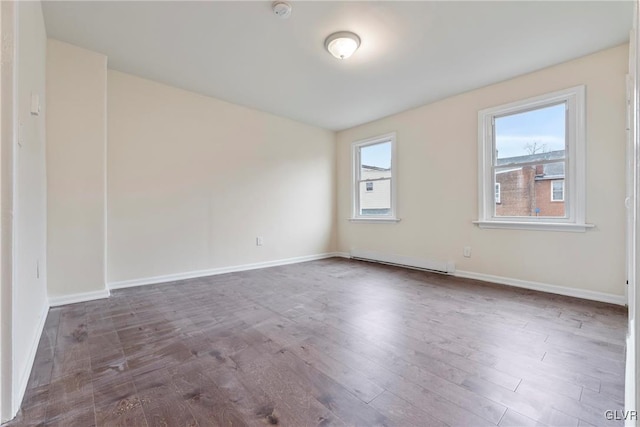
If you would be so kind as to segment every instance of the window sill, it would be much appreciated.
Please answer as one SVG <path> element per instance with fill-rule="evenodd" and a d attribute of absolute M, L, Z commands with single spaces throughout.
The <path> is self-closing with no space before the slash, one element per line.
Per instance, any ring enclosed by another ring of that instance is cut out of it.
<path fill-rule="evenodd" d="M 472 221 L 481 228 L 496 229 L 509 229 L 528 230 L 551 231 L 586 232 L 588 229 L 596 227 L 594 224 L 580 224 L 572 223 L 550 222 L 528 222 L 506 221 L 479 221 Z"/>
<path fill-rule="evenodd" d="M 396 223 L 400 222 L 401 218 L 350 218 L 347 220 L 351 222 L 364 223 Z"/>

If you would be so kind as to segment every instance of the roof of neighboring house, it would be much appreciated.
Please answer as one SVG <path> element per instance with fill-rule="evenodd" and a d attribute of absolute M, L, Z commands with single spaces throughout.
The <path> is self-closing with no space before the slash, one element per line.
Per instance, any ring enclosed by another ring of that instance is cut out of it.
<path fill-rule="evenodd" d="M 537 161 L 559 160 L 563 160 L 565 155 L 565 150 L 557 150 L 548 152 L 498 159 L 497 165 L 513 165 L 515 169 L 499 171 L 496 173 L 512 171 L 521 168 L 517 165 L 524 163 L 530 164 Z M 535 178 L 537 180 L 550 179 L 557 179 L 564 178 L 565 174 L 565 162 L 561 161 L 551 163 L 546 163 L 542 165 L 542 174 L 537 174 Z"/>
<path fill-rule="evenodd" d="M 503 165 L 513 164 L 535 162 L 533 161 L 553 160 L 557 159 L 559 160 L 564 159 L 565 155 L 565 150 L 555 150 L 557 151 L 552 151 L 540 153 L 530 154 L 522 156 L 518 156 L 505 158 L 500 158 L 496 161 L 498 166 Z"/>
<path fill-rule="evenodd" d="M 557 163 L 551 163 L 543 165 L 543 178 L 547 179 L 555 177 L 560 178 L 564 178 L 565 172 L 565 162 L 559 162 Z"/>
<path fill-rule="evenodd" d="M 374 166 L 362 164 L 362 169 L 366 169 L 380 171 L 387 171 L 391 169 L 389 168 L 385 168 Z"/>

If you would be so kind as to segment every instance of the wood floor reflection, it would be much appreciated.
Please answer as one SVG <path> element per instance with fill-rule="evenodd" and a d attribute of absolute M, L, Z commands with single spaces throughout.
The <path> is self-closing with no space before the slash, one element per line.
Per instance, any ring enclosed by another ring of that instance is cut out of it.
<path fill-rule="evenodd" d="M 606 421 L 605 410 L 622 411 L 624 392 L 624 344 L 627 314 L 625 308 L 412 270 L 342 259 L 331 259 L 116 291 L 107 299 L 50 309 L 21 411 L 11 425 L 102 426 L 202 426 L 253 425 L 312 426 L 321 425 L 378 426 L 593 426 L 622 425 L 621 421 Z"/>

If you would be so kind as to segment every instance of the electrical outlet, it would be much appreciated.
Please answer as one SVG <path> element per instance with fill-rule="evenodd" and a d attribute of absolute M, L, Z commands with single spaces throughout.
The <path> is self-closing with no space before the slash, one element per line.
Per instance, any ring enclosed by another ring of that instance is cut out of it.
<path fill-rule="evenodd" d="M 469 258 L 471 257 L 471 247 L 469 246 L 465 246 L 463 249 L 463 256 Z"/>
<path fill-rule="evenodd" d="M 256 245 L 259 246 L 263 246 L 264 240 L 263 242 L 263 237 L 256 237 Z"/>

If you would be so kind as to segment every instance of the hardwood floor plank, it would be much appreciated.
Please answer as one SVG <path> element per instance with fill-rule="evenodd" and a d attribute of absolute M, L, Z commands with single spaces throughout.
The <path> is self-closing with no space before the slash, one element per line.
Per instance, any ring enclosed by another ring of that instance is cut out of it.
<path fill-rule="evenodd" d="M 137 397 L 130 397 L 106 405 L 96 406 L 95 411 L 96 426 L 101 427 L 148 427 L 140 399 Z"/>
<path fill-rule="evenodd" d="M 386 416 L 390 421 L 391 425 L 402 426 L 431 427 L 445 427 L 449 425 L 439 420 L 428 413 L 388 391 L 385 391 L 371 402 L 371 406 L 375 408 Z"/>
<path fill-rule="evenodd" d="M 284 349 L 275 353 L 272 357 L 275 366 L 281 369 L 287 367 L 300 377 L 303 382 L 309 385 L 312 395 L 324 406 L 339 418 L 347 425 L 362 426 L 390 426 L 391 424 L 388 418 L 373 407 L 361 400 L 357 396 L 317 369 L 315 363 L 302 360 L 289 350 Z M 380 389 L 380 394 L 384 390 Z"/>
<path fill-rule="evenodd" d="M 495 426 L 496 423 L 485 420 L 463 408 L 454 404 L 437 394 L 412 383 L 408 382 L 398 382 L 391 384 L 388 390 L 392 393 L 426 412 L 432 416 L 452 426 L 460 427 L 467 426 L 472 427 Z"/>
<path fill-rule="evenodd" d="M 118 372 L 120 373 L 109 376 L 92 377 L 92 384 L 94 399 L 97 405 L 117 402 L 115 401 L 133 396 L 137 393 L 133 376 L 128 373 Z"/>
<path fill-rule="evenodd" d="M 286 339 L 294 335 L 289 335 L 290 329 L 283 326 L 284 320 L 275 325 L 268 327 L 264 323 L 255 325 L 253 329 L 260 332 L 276 343 L 280 344 L 281 348 L 275 348 L 271 345 L 267 346 L 276 352 L 285 346 L 291 352 L 295 354 L 307 363 L 312 364 L 314 368 L 331 378 L 338 383 L 351 392 L 365 403 L 368 403 L 385 390 L 382 387 L 369 380 L 363 375 L 349 368 L 335 359 L 321 355 L 308 352 L 304 340 L 301 341 L 297 340 L 293 341 Z"/>
<path fill-rule="evenodd" d="M 618 421 L 610 421 L 606 419 L 604 411 L 582 401 L 578 401 L 558 394 L 551 390 L 546 391 L 545 399 L 551 398 L 551 404 L 553 408 L 569 417 L 575 418 L 575 426 L 577 426 L 579 418 L 598 426 L 606 426 L 623 425 Z M 522 384 L 522 387 L 519 387 L 517 393 L 522 395 L 526 398 L 530 398 L 542 394 L 539 389 Z M 584 390 L 582 395 L 590 393 L 588 390 Z M 622 409 L 622 407 L 614 408 L 609 409 Z"/>
<path fill-rule="evenodd" d="M 210 358 L 211 362 L 204 368 L 206 372 L 227 395 L 237 411 L 243 416 L 243 420 L 250 425 L 260 425 L 269 424 L 273 421 L 277 421 L 281 425 L 296 425 L 298 418 L 291 412 L 289 408 L 277 402 L 258 385 L 253 382 L 252 378 L 245 377 L 243 373 L 239 372 L 232 361 L 225 366 L 216 366 L 215 358 Z"/>
<path fill-rule="evenodd" d="M 165 369 L 159 369 L 158 371 L 146 372 L 138 376 L 134 376 L 133 379 L 145 418 L 150 426 L 169 426 L 190 427 L 199 426 L 196 420 L 193 416 L 188 405 L 180 394 L 179 390 L 175 385 L 172 380 L 171 374 Z"/>
<path fill-rule="evenodd" d="M 548 353 L 544 358 L 542 362 L 549 367 L 550 371 L 561 370 L 583 374 L 596 378 L 616 377 L 620 381 L 624 381 L 624 367 L 620 368 L 614 363 L 610 364 L 604 363 L 598 364 L 586 362 L 582 359 L 578 357 L 567 357 Z"/>
<path fill-rule="evenodd" d="M 601 383 L 601 377 L 589 375 L 581 372 L 566 365 L 561 366 L 549 364 L 545 365 L 542 361 L 530 362 L 529 360 L 515 359 L 508 360 L 504 359 L 500 359 L 494 364 L 494 368 L 500 371 L 513 375 L 520 375 L 524 377 L 545 378 L 553 382 L 558 381 L 563 384 L 568 383 L 595 390 L 599 390 Z"/>
<path fill-rule="evenodd" d="M 207 376 L 200 363 L 186 363 L 171 370 L 173 374 L 172 379 L 182 398 L 187 404 L 192 414 L 200 426 L 242 426 L 247 425 L 242 416 L 235 408 L 224 391 L 219 388 L 211 378 Z"/>
<path fill-rule="evenodd" d="M 87 419 L 94 419 L 94 408 L 93 391 L 91 379 L 91 375 L 89 371 L 77 372 L 69 376 L 60 378 L 51 382 L 49 389 L 48 401 L 46 411 L 46 422 L 54 424 L 57 423 L 64 425 L 65 421 L 72 418 Z"/>
<path fill-rule="evenodd" d="M 624 398 L 619 398 L 617 399 L 601 393 L 597 393 L 591 390 L 585 389 L 582 394 L 579 400 L 592 407 L 600 411 L 600 413 L 604 414 L 604 412 L 609 410 L 614 411 L 624 411 Z"/>
<path fill-rule="evenodd" d="M 387 361 L 383 361 L 379 364 L 370 361 L 347 349 L 343 346 L 338 346 L 314 335 L 303 342 L 302 348 L 298 347 L 294 351 L 304 359 L 309 357 L 315 360 L 331 355 L 339 363 L 347 365 L 346 369 L 361 373 L 379 384 L 385 388 L 389 388 L 391 383 L 409 381 L 441 396 L 453 403 L 468 410 L 489 421 L 496 423 L 500 420 L 506 408 L 499 404 L 467 390 L 457 384 L 444 379 L 427 371 L 416 365 L 396 359 Z M 370 351 L 360 348 L 361 352 L 369 355 Z"/>
<path fill-rule="evenodd" d="M 277 369 L 253 347 L 248 347 L 231 357 L 241 371 L 263 389 L 280 406 L 286 407 L 297 419 L 296 425 L 341 424 L 336 416 L 314 397 L 308 385 L 301 384 L 299 378 L 289 368 Z M 274 414 L 277 420 L 277 410 Z"/>
<path fill-rule="evenodd" d="M 554 416 L 555 412 L 552 400 L 545 396 L 543 391 L 536 395 L 523 395 L 480 379 L 476 378 L 467 380 L 462 384 L 466 388 L 502 404 L 508 408 L 507 413 L 510 409 L 520 414 L 543 424 L 549 425 L 550 421 Z"/>
<path fill-rule="evenodd" d="M 624 401 L 625 391 L 624 382 L 618 377 L 605 377 L 600 380 L 600 393 L 605 396 L 615 399 L 619 401 Z"/>
<path fill-rule="evenodd" d="M 512 409 L 508 409 L 500 421 L 498 425 L 500 427 L 545 427 L 545 425 L 530 418 L 518 413 Z"/>
<path fill-rule="evenodd" d="M 522 381 L 519 386 L 523 384 L 526 385 L 530 385 L 538 389 L 544 390 L 545 389 L 553 389 L 555 393 L 572 398 L 572 399 L 579 400 L 583 392 L 584 388 L 575 384 L 554 379 L 550 379 L 549 377 L 543 376 L 536 377 L 532 375 L 527 375 Z"/>
<path fill-rule="evenodd" d="M 55 348 L 47 345 L 39 345 L 29 379 L 29 383 L 30 387 L 38 387 L 42 385 L 48 385 L 51 381 L 54 367 L 55 353 Z"/>
<path fill-rule="evenodd" d="M 364 344 L 368 349 L 366 354 L 371 354 L 376 351 L 370 344 L 382 349 L 383 357 L 391 357 L 396 360 L 399 358 L 428 370 L 433 373 L 455 382 L 461 381 L 448 377 L 455 374 L 459 377 L 465 377 L 471 375 L 481 377 L 500 385 L 515 389 L 520 380 L 520 378 L 469 359 L 438 348 L 412 338 L 383 329 L 383 336 L 379 332 L 371 332 L 377 326 L 366 323 L 362 325 L 355 325 L 342 319 L 335 319 L 328 315 L 324 315 L 319 318 L 320 322 L 326 323 L 352 336 L 348 339 L 341 341 L 340 345 L 346 345 L 356 336 L 360 337 L 359 343 L 365 342 L 370 345 Z"/>

